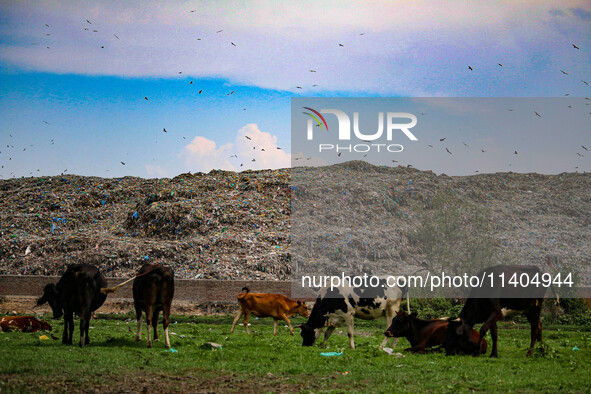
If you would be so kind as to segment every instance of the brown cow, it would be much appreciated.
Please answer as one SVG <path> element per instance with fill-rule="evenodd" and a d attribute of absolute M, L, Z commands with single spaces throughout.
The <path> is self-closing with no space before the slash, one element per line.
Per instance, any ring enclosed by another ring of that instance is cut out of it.
<path fill-rule="evenodd" d="M 1 318 L 0 319 L 0 327 L 3 332 L 7 332 L 11 329 L 15 329 L 24 332 L 34 332 L 40 330 L 46 330 L 51 331 L 52 329 L 51 325 L 44 321 L 39 320 L 33 316 L 6 316 Z"/>
<path fill-rule="evenodd" d="M 251 313 L 260 318 L 267 317 L 273 317 L 274 321 L 274 335 L 277 336 L 277 330 L 278 318 L 286 321 L 289 326 L 291 335 L 295 333 L 288 317 L 297 313 L 304 317 L 308 317 L 309 313 L 305 302 L 298 300 L 294 300 L 280 294 L 256 293 L 250 293 L 248 287 L 243 287 L 243 293 L 238 295 L 238 300 L 240 305 L 240 309 L 233 322 L 231 333 L 233 333 L 235 326 L 242 315 L 244 315 L 243 323 L 247 334 L 251 334 L 248 327 L 248 318 Z"/>
<path fill-rule="evenodd" d="M 407 314 L 401 311 L 393 318 L 392 323 L 385 333 L 386 337 L 405 337 L 411 344 L 410 348 L 404 350 L 424 354 L 426 348 L 442 345 L 449 325 L 448 321 L 438 319 L 428 320 L 418 319 L 416 313 Z M 477 355 L 487 350 L 487 343 L 484 338 L 480 339 L 479 333 L 473 329 L 470 336 L 470 340 L 474 343 L 475 347 L 466 347 L 459 350 L 463 353 Z"/>
<path fill-rule="evenodd" d="M 133 285 L 133 296 L 136 313 L 137 323 L 137 328 L 136 341 L 140 341 L 141 328 L 142 322 L 142 312 L 145 311 L 147 323 L 147 346 L 149 349 L 152 345 L 150 330 L 152 326 L 154 330 L 154 341 L 158 341 L 157 326 L 160 311 L 162 311 L 163 319 L 163 325 L 165 337 L 165 348 L 171 348 L 168 330 L 171 306 L 174 295 L 174 273 L 172 269 L 158 264 L 144 264 L 139 271 L 134 280 Z"/>

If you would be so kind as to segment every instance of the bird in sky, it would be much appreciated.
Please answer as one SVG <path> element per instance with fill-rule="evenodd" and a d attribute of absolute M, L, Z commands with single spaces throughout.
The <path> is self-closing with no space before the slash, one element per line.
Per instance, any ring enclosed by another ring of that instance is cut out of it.
<path fill-rule="evenodd" d="M 167 131 L 164 127 L 163 130 L 163 132 L 167 133 Z"/>
<path fill-rule="evenodd" d="M 481 152 L 485 153 L 486 151 L 487 150 L 481 149 Z"/>
<path fill-rule="evenodd" d="M 537 116 L 541 118 L 541 115 L 536 111 L 534 111 Z"/>
<path fill-rule="evenodd" d="M 469 146 L 464 142 L 463 141 L 463 146 L 464 144 L 467 148 Z"/>
<path fill-rule="evenodd" d="M 312 72 L 314 72 L 315 74 L 316 70 L 311 70 L 311 69 L 307 71 Z"/>
<path fill-rule="evenodd" d="M 338 157 L 340 157 L 342 153 L 343 152 L 339 152 L 338 155 Z"/>
<path fill-rule="evenodd" d="M 255 162 L 257 160 L 253 158 L 252 161 L 253 162 Z"/>
<path fill-rule="evenodd" d="M 468 69 L 471 71 L 473 71 L 473 68 L 470 66 L 468 66 Z"/>
<path fill-rule="evenodd" d="M 126 165 L 126 163 L 122 161 L 120 162 L 122 165 Z"/>
<path fill-rule="evenodd" d="M 216 33 L 219 33 L 223 31 L 223 28 L 222 30 L 216 31 Z"/>
<path fill-rule="evenodd" d="M 203 91 L 204 90 L 199 90 L 198 94 L 199 93 L 200 95 Z"/>
<path fill-rule="evenodd" d="M 587 85 L 589 85 L 589 83 L 587 81 L 583 80 L 580 81 L 584 83 Z"/>
<path fill-rule="evenodd" d="M 500 63 L 497 64 L 502 67 L 504 66 Z"/>
<path fill-rule="evenodd" d="M 236 48 L 236 44 L 232 42 L 231 41 L 231 45 L 235 46 Z"/>
<path fill-rule="evenodd" d="M 568 75 L 568 73 L 563 70 L 560 70 L 563 74 Z"/>
<path fill-rule="evenodd" d="M 585 146 L 581 145 L 581 146 L 584 150 L 588 151 L 588 150 Z"/>
<path fill-rule="evenodd" d="M 193 81 L 190 81 L 189 85 L 190 83 L 190 85 L 193 84 Z"/>
<path fill-rule="evenodd" d="M 340 43 L 339 44 L 340 47 L 344 47 L 344 45 Z"/>
<path fill-rule="evenodd" d="M 445 140 L 446 138 L 445 136 L 444 138 L 440 138 L 440 140 L 441 142 Z"/>
<path fill-rule="evenodd" d="M 446 151 L 451 155 L 452 154 L 448 148 L 446 148 Z"/>
<path fill-rule="evenodd" d="M 145 95 L 144 99 L 147 101 L 148 101 L 148 99 Z"/>
<path fill-rule="evenodd" d="M 249 140 L 251 140 L 251 138 L 247 136 L 244 137 L 247 138 Z"/>
<path fill-rule="evenodd" d="M 429 144 L 428 146 L 432 148 L 433 148 L 433 145 Z"/>
<path fill-rule="evenodd" d="M 114 37 L 118 39 L 120 38 L 115 34 L 114 33 Z"/>
<path fill-rule="evenodd" d="M 87 23 L 92 24 L 87 18 L 86 21 Z"/>
<path fill-rule="evenodd" d="M 581 49 L 579 47 L 574 44 L 572 44 L 573 48 L 576 49 Z"/>
<path fill-rule="evenodd" d="M 514 154 L 517 155 L 519 153 L 516 151 L 514 151 Z"/>

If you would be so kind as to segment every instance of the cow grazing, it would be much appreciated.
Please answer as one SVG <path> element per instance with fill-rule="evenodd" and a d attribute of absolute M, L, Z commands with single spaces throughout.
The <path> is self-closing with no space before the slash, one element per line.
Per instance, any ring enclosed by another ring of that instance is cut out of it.
<path fill-rule="evenodd" d="M 301 330 L 301 334 L 303 341 L 303 346 L 312 346 L 320 335 L 323 328 L 328 326 L 324 335 L 324 341 L 327 341 L 336 327 L 344 323 L 346 324 L 350 348 L 355 348 L 354 339 L 354 318 L 360 318 L 366 320 L 373 320 L 385 315 L 388 327 L 396 312 L 400 309 L 403 293 L 398 287 L 380 287 L 373 288 L 360 288 L 344 287 L 329 289 L 323 289 L 317 299 L 307 322 L 298 326 Z M 383 348 L 388 342 L 389 338 L 385 337 L 381 345 Z M 392 341 L 394 346 L 397 340 L 395 337 Z"/>
<path fill-rule="evenodd" d="M 404 337 L 410 342 L 411 347 L 404 350 L 424 354 L 426 348 L 442 345 L 450 322 L 438 319 L 430 320 L 418 319 L 416 313 L 408 314 L 401 311 L 396 314 L 390 326 L 384 334 L 388 337 Z M 479 344 L 476 349 L 468 347 L 463 347 L 460 352 L 477 355 L 487 351 L 487 341 L 483 338 L 481 339 L 477 331 L 471 330 L 470 338 L 475 344 Z"/>
<path fill-rule="evenodd" d="M 56 284 L 46 284 L 43 295 L 37 302 L 38 306 L 48 302 L 52 308 L 53 314 L 56 319 L 64 315 L 64 330 L 62 340 L 63 344 L 71 345 L 72 341 L 74 326 L 73 314 L 75 313 L 80 316 L 80 336 L 79 347 L 89 344 L 89 322 L 92 312 L 98 309 L 105 301 L 107 295 L 100 292 L 101 288 L 106 288 L 107 282 L 97 267 L 86 264 L 71 264 Z"/>
<path fill-rule="evenodd" d="M 251 313 L 259 318 L 270 317 L 274 318 L 274 335 L 277 336 L 277 325 L 279 319 L 284 320 L 288 325 L 292 336 L 294 333 L 289 317 L 297 313 L 303 317 L 308 317 L 309 313 L 305 302 L 298 300 L 294 300 L 280 294 L 256 293 L 250 293 L 248 287 L 243 287 L 243 293 L 238 295 L 240 309 L 233 321 L 231 332 L 232 334 L 236 325 L 241 316 L 244 316 L 243 324 L 248 335 L 250 332 L 248 326 L 248 318 Z"/>
<path fill-rule="evenodd" d="M 154 334 L 154 341 L 158 341 L 157 326 L 160 311 L 162 311 L 163 317 L 163 325 L 165 336 L 165 344 L 166 348 L 171 348 L 168 330 L 171 306 L 174 294 L 174 274 L 171 268 L 155 264 L 144 264 L 139 271 L 133 282 L 133 296 L 136 313 L 137 323 L 137 328 L 136 341 L 140 341 L 142 318 L 142 312 L 145 311 L 147 324 L 147 346 L 149 349 L 152 345 L 150 330 L 153 326 Z"/>
<path fill-rule="evenodd" d="M 40 330 L 46 330 L 51 331 L 52 329 L 51 325 L 44 321 L 38 319 L 34 316 L 5 316 L 0 319 L 0 329 L 4 332 L 14 329 L 23 332 L 34 332 Z"/>
<path fill-rule="evenodd" d="M 487 268 L 476 275 L 481 278 L 485 277 L 488 282 L 482 287 L 472 289 L 461 311 L 457 322 L 451 321 L 444 340 L 446 354 L 453 355 L 463 348 L 476 346 L 474 342 L 469 339 L 470 331 L 476 323 L 484 323 L 479 331 L 482 339 L 490 328 L 493 345 L 490 357 L 498 357 L 497 350 L 497 321 L 501 319 L 508 310 L 518 311 L 523 313 L 527 318 L 531 327 L 531 343 L 528 355 L 533 354 L 534 345 L 536 341 L 542 342 L 542 331 L 540 316 L 544 294 L 546 290 L 544 286 L 515 287 L 507 283 L 515 273 L 518 282 L 523 274 L 532 279 L 537 273 L 541 279 L 541 271 L 536 266 L 509 266 L 501 265 Z M 490 277 L 492 273 L 495 286 L 490 287 Z M 505 285 L 501 288 L 501 276 L 504 276 Z"/>

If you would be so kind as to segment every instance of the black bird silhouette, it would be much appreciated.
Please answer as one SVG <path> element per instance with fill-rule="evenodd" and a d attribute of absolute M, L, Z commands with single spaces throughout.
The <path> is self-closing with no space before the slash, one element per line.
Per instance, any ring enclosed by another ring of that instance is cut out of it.
<path fill-rule="evenodd" d="M 468 66 L 468 69 L 472 71 L 473 71 L 473 68 L 470 66 Z"/>
<path fill-rule="evenodd" d="M 339 46 L 344 47 L 344 45 L 340 43 L 339 42 Z"/>
<path fill-rule="evenodd" d="M 149 99 L 145 96 L 144 99 L 147 100 Z"/>
<path fill-rule="evenodd" d="M 236 46 L 236 44 L 232 42 L 231 41 L 231 45 Z"/>
<path fill-rule="evenodd" d="M 452 154 L 447 147 L 446 150 L 449 154 Z"/>
<path fill-rule="evenodd" d="M 399 162 L 396 160 L 392 160 L 393 163 Z"/>
<path fill-rule="evenodd" d="M 310 72 L 316 72 L 316 70 L 307 70 Z"/>
<path fill-rule="evenodd" d="M 277 147 L 275 148 L 277 149 L 281 149 L 283 148 Z"/>
<path fill-rule="evenodd" d="M 257 160 L 253 158 L 252 161 L 253 162 L 255 162 Z"/>
<path fill-rule="evenodd" d="M 580 81 L 584 83 L 587 85 L 588 85 L 590 84 L 586 81 L 582 80 Z"/>
<path fill-rule="evenodd" d="M 219 33 L 223 31 L 223 28 L 222 30 L 216 31 L 216 33 Z"/>
<path fill-rule="evenodd" d="M 578 47 L 574 44 L 572 44 L 573 48 L 576 49 L 581 49 Z"/>
<path fill-rule="evenodd" d="M 298 86 L 295 87 L 298 89 L 302 89 L 302 87 Z"/>
<path fill-rule="evenodd" d="M 517 155 L 519 153 L 516 151 L 514 151 L 514 154 Z"/>
<path fill-rule="evenodd" d="M 469 146 L 464 142 L 463 141 L 463 146 L 464 144 L 467 148 Z"/>
<path fill-rule="evenodd" d="M 433 148 L 433 145 L 429 144 L 428 146 L 432 148 Z"/>
<path fill-rule="evenodd" d="M 199 92 L 197 93 L 201 94 L 203 90 L 199 90 Z"/>
<path fill-rule="evenodd" d="M 88 19 L 86 19 L 87 23 L 92 24 Z"/>
<path fill-rule="evenodd" d="M 444 141 L 446 138 L 445 136 L 444 138 L 440 138 L 440 141 Z"/>
<path fill-rule="evenodd" d="M 343 152 L 339 152 L 338 155 L 338 157 L 340 157 L 342 153 Z"/>
<path fill-rule="evenodd" d="M 114 37 L 118 39 L 120 38 L 115 34 L 114 33 Z"/>
<path fill-rule="evenodd" d="M 537 116 L 541 118 L 541 115 L 536 111 L 534 111 Z"/>
<path fill-rule="evenodd" d="M 189 84 L 193 84 L 193 80 L 192 82 L 191 80 Z"/>
<path fill-rule="evenodd" d="M 588 151 L 588 150 L 585 146 L 581 145 L 581 146 L 584 150 Z"/>
<path fill-rule="evenodd" d="M 560 70 L 563 74 L 568 75 L 568 73 L 562 70 Z"/>
<path fill-rule="evenodd" d="M 167 133 L 167 131 L 164 127 L 163 130 L 163 132 Z"/>
<path fill-rule="evenodd" d="M 120 162 L 122 165 L 126 165 L 126 163 L 122 161 Z"/>
<path fill-rule="evenodd" d="M 49 125 L 50 123 L 46 121 L 43 120 L 43 122 Z"/>
<path fill-rule="evenodd" d="M 497 64 L 502 67 L 504 66 L 500 63 Z"/>
<path fill-rule="evenodd" d="M 481 149 L 481 152 L 485 153 L 486 151 L 483 149 Z"/>
<path fill-rule="evenodd" d="M 247 138 L 249 140 L 251 140 L 251 138 L 247 136 L 244 137 Z"/>
<path fill-rule="evenodd" d="M 585 156 L 577 152 L 577 155 L 581 157 L 583 157 Z"/>

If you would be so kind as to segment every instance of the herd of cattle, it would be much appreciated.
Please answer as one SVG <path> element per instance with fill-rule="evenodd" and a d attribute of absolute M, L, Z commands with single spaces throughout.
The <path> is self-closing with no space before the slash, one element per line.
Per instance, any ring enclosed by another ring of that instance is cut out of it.
<path fill-rule="evenodd" d="M 307 322 L 299 325 L 303 346 L 312 346 L 325 329 L 324 341 L 328 340 L 334 329 L 342 324 L 346 325 L 350 348 L 354 348 L 354 319 L 374 320 L 385 315 L 387 323 L 382 348 L 392 339 L 394 347 L 399 336 L 406 338 L 412 346 L 407 351 L 423 353 L 429 348 L 440 346 L 450 355 L 461 354 L 478 355 L 486 353 L 488 346 L 484 336 L 490 330 L 493 343 L 491 357 L 497 357 L 497 322 L 510 310 L 522 312 L 527 318 L 531 326 L 531 342 L 528 354 L 532 354 L 535 342 L 542 342 L 542 330 L 540 320 L 541 309 L 544 295 L 543 291 L 533 292 L 529 289 L 522 289 L 523 293 L 507 297 L 498 289 L 473 289 L 457 318 L 427 320 L 419 319 L 415 313 L 399 311 L 404 296 L 408 297 L 407 289 L 380 287 L 365 289 L 343 287 L 321 291 L 310 313 L 304 302 L 276 294 L 252 293 L 245 287 L 238 296 L 240 308 L 232 324 L 231 334 L 242 315 L 245 331 L 250 334 L 248 320 L 250 313 L 261 318 L 271 316 L 274 320 L 274 335 L 277 335 L 277 324 L 280 319 L 286 322 L 293 336 L 294 330 L 288 317 L 297 314 L 307 318 Z M 73 313 L 80 315 L 80 339 L 78 344 L 82 347 L 89 343 L 89 322 L 92 313 L 103 304 L 108 294 L 133 279 L 133 297 L 137 320 L 136 341 L 140 340 L 142 313 L 146 314 L 148 331 L 147 346 L 152 347 L 151 328 L 154 340 L 158 340 L 157 324 L 160 311 L 162 311 L 166 347 L 170 348 L 168 329 L 171 305 L 174 294 L 174 275 L 172 269 L 156 264 L 144 264 L 135 277 L 114 288 L 108 288 L 105 278 L 95 266 L 84 264 L 69 265 L 57 284 L 46 284 L 42 297 L 37 301 L 38 306 L 48 302 L 52 309 L 54 318 L 64 317 L 63 344 L 72 344 L 74 326 Z M 537 267 L 504 265 L 484 269 L 488 273 L 509 275 L 513 273 L 532 275 L 539 271 Z M 478 323 L 484 323 L 478 332 L 472 328 Z M 9 323 L 0 320 L 3 330 Z M 19 319 L 11 318 L 13 323 Z"/>

